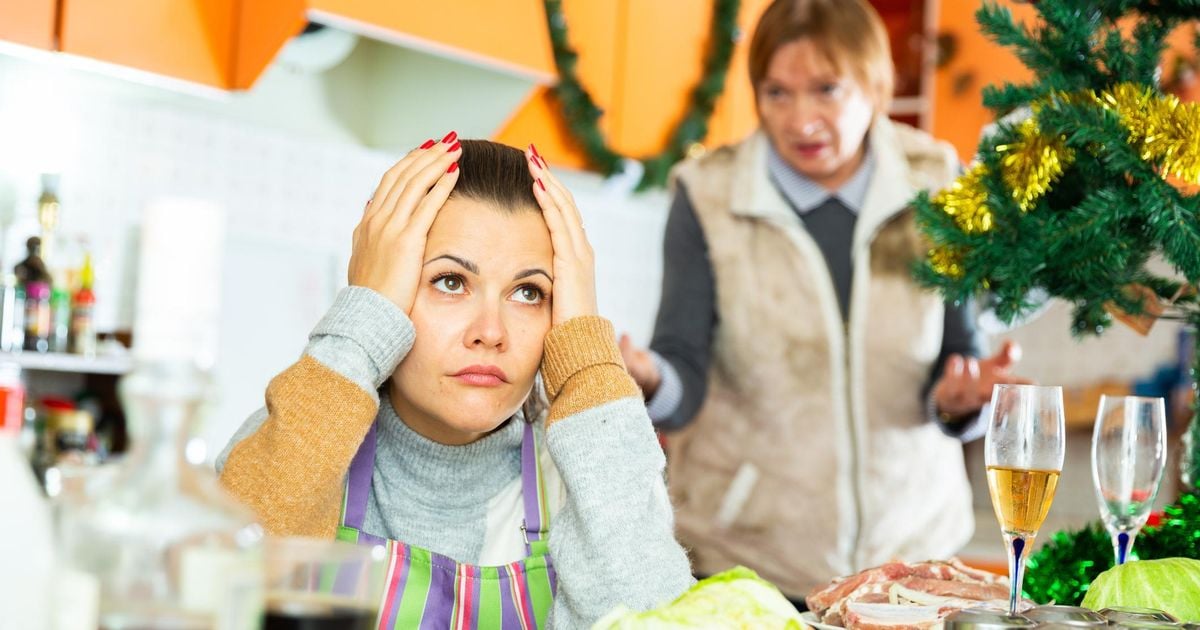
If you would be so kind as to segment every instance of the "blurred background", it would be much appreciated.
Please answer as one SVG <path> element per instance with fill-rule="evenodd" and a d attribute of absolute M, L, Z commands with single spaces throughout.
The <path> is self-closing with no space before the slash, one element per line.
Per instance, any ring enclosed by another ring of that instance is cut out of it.
<path fill-rule="evenodd" d="M 600 311 L 641 345 L 648 343 L 659 298 L 662 232 L 669 198 L 661 188 L 636 192 L 637 170 L 607 178 L 593 172 L 550 91 L 558 77 L 543 0 L 461 0 L 437 4 L 384 0 L 0 0 L 0 268 L 9 273 L 28 260 L 28 237 L 49 237 L 42 257 L 59 301 L 88 287 L 94 296 L 91 324 L 98 335 L 94 358 L 71 355 L 71 343 L 4 356 L 23 366 L 30 427 L 70 408 L 89 412 L 88 444 L 102 454 L 124 449 L 124 419 L 113 395 L 115 380 L 131 366 L 126 348 L 136 332 L 137 258 L 141 211 L 155 198 L 182 197 L 214 202 L 226 215 L 213 400 L 204 431 L 212 460 L 246 416 L 262 405 L 267 380 L 298 357 L 309 331 L 344 283 L 352 230 L 380 175 L 401 153 L 449 131 L 523 146 L 533 141 L 576 194 L 596 251 Z M 562 23 L 578 56 L 577 75 L 603 112 L 599 127 L 615 151 L 635 158 L 659 153 L 678 124 L 703 69 L 714 5 L 696 0 L 564 0 Z M 1072 340 L 1067 308 L 1054 304 L 1039 319 L 1005 334 L 1025 347 L 1021 374 L 1067 388 L 1069 438 L 1066 469 L 1045 532 L 1096 518 L 1087 454 L 1099 394 L 1129 392 L 1170 396 L 1176 433 L 1184 422 L 1183 334 L 1177 324 L 1161 321 L 1144 337 L 1120 325 L 1100 339 Z M 1027 78 L 1013 54 L 985 40 L 972 19 L 978 0 L 875 0 L 890 32 L 898 79 L 893 116 L 953 143 L 964 163 L 970 161 L 982 128 L 993 120 L 979 100 L 984 85 Z M 740 38 L 705 139 L 686 150 L 692 154 L 743 138 L 757 123 L 745 64 L 749 32 L 767 2 L 742 0 L 736 17 Z M 1163 67 L 1163 86 L 1188 100 L 1199 94 L 1192 32 L 1180 35 Z M 967 447 L 979 524 L 992 520 L 979 443 Z M 967 555 L 1003 559 L 999 535 L 982 524 Z M 1172 456 L 1160 501 L 1173 500 L 1177 460 Z M 1019 2 L 1001 2 L 1022 17 L 1032 12 Z"/>

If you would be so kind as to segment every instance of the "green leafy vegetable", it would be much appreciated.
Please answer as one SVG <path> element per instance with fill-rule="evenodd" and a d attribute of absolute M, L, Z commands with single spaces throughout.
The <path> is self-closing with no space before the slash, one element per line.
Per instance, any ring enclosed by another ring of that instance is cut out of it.
<path fill-rule="evenodd" d="M 668 605 L 647 612 L 636 612 L 623 607 L 616 609 L 596 623 L 591 630 L 659 630 L 702 627 L 713 630 L 736 629 L 766 629 L 801 630 L 804 626 L 798 611 L 773 585 L 762 579 L 752 570 L 742 567 L 737 567 L 701 581 Z"/>
<path fill-rule="evenodd" d="M 1200 560 L 1184 558 L 1166 558 L 1168 559 L 1133 561 L 1110 569 L 1100 574 L 1091 584 L 1083 601 L 1083 606 L 1096 610 L 1116 606 L 1152 608 L 1162 610 L 1186 622 L 1200 622 Z"/>

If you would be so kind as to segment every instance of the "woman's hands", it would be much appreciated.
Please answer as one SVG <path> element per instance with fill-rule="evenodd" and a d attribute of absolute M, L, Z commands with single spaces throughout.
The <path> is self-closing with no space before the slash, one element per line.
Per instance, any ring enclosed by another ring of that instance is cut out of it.
<path fill-rule="evenodd" d="M 991 399 L 993 385 L 998 384 L 1031 384 L 1031 380 L 1014 375 L 1011 370 L 1020 359 L 1022 349 L 1015 341 L 1007 340 L 993 356 L 983 359 L 953 354 L 947 358 L 942 376 L 933 388 L 932 395 L 939 413 L 954 418 L 976 413 Z"/>
<path fill-rule="evenodd" d="M 430 140 L 404 157 L 384 174 L 372 198 L 368 202 L 362 219 L 354 231 L 352 252 L 348 272 L 349 284 L 373 289 L 386 297 L 410 315 L 420 280 L 427 235 L 438 212 L 450 194 L 458 178 L 457 160 L 462 155 L 456 133 L 451 132 L 439 143 Z"/>
<path fill-rule="evenodd" d="M 619 340 L 619 348 L 628 371 L 642 391 L 645 399 L 650 400 L 655 394 L 661 384 L 662 376 L 658 367 L 649 351 L 634 344 L 627 334 L 622 334 Z"/>
<path fill-rule="evenodd" d="M 553 250 L 552 325 L 556 326 L 576 317 L 597 314 L 594 266 L 594 253 L 586 238 L 581 217 L 572 196 L 550 171 L 531 144 L 525 152 L 529 170 L 535 180 L 533 192 L 543 212 L 543 216 L 550 232 Z"/>

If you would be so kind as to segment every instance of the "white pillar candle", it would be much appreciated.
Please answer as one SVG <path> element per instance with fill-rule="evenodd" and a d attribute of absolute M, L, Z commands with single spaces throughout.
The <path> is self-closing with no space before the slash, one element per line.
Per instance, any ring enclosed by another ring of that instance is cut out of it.
<path fill-rule="evenodd" d="M 212 367 L 216 355 L 224 222 L 224 214 L 217 205 L 200 200 L 166 198 L 150 202 L 144 213 L 141 237 L 134 339 L 134 355 L 140 361 L 187 361 L 206 371 Z"/>

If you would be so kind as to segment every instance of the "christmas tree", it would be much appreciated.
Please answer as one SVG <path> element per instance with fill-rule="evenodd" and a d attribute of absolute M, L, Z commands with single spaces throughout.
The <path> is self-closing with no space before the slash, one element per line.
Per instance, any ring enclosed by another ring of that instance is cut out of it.
<path fill-rule="evenodd" d="M 987 2 L 975 15 L 985 33 L 1014 51 L 1035 77 L 1028 83 L 986 87 L 983 101 L 1002 121 L 979 143 L 977 160 L 948 189 L 915 199 L 919 226 L 931 244 L 928 258 L 915 270 L 918 280 L 956 301 L 983 294 L 1000 318 L 1012 322 L 1033 307 L 1029 296 L 1044 294 L 1073 303 L 1073 334 L 1101 334 L 1117 318 L 1135 325 L 1158 318 L 1180 320 L 1200 327 L 1200 194 L 1200 103 L 1184 103 L 1158 89 L 1157 76 L 1167 36 L 1182 23 L 1200 17 L 1200 0 L 1042 0 L 1036 3 L 1037 21 L 1020 25 L 1006 8 Z M 1191 489 L 1200 481 L 1200 423 L 1193 419 L 1184 440 L 1190 439 L 1182 476 Z M 1159 258 L 1175 269 L 1173 274 L 1155 273 L 1147 263 Z M 1193 377 L 1200 373 L 1200 363 L 1193 363 Z"/>
<path fill-rule="evenodd" d="M 946 190 L 916 198 L 918 222 L 932 249 L 916 271 L 919 280 L 955 301 L 982 294 L 1003 320 L 1014 321 L 1031 308 L 1030 295 L 1045 294 L 1073 303 L 1073 334 L 1101 334 L 1117 318 L 1138 328 L 1160 318 L 1186 321 L 1194 330 L 1200 327 L 1200 194 L 1200 106 L 1163 94 L 1156 81 L 1167 35 L 1184 22 L 1200 17 L 1200 0 L 1042 0 L 1035 5 L 1039 20 L 1029 26 L 1018 24 L 1007 9 L 987 3 L 976 14 L 982 29 L 999 43 L 1012 48 L 1034 75 L 1032 82 L 986 88 L 983 101 L 1003 120 L 979 144 L 978 160 Z M 1038 602 L 1078 603 L 1093 578 L 1113 563 L 1112 549 L 1098 522 L 1077 532 L 1057 532 L 1029 562 L 1024 592 Z M 1194 417 L 1185 435 L 1183 482 L 1191 490 L 1165 511 L 1162 524 L 1144 529 L 1135 552 L 1146 558 L 1200 555 L 1200 494 L 1194 494 L 1200 475 L 1200 423 Z M 1147 265 L 1158 258 L 1173 266 L 1174 274 L 1158 274 Z M 1200 354 L 1196 352 L 1191 376 L 1200 376 Z"/>

